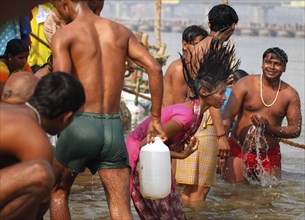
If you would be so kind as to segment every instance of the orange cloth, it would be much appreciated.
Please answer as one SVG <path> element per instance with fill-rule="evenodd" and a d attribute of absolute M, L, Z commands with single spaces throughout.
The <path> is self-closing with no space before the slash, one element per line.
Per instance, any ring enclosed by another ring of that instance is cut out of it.
<path fill-rule="evenodd" d="M 24 67 L 22 69 L 18 70 L 16 70 L 11 73 L 10 72 L 8 67 L 4 62 L 0 61 L 0 81 L 2 82 L 6 82 L 11 74 L 16 73 L 14 72 L 24 71 L 32 73 L 31 67 L 30 67 L 28 63 L 26 63 Z"/>
<path fill-rule="evenodd" d="M 10 74 L 9 70 L 7 66 L 4 62 L 0 61 L 0 80 L 1 82 L 5 82 L 7 81 Z"/>

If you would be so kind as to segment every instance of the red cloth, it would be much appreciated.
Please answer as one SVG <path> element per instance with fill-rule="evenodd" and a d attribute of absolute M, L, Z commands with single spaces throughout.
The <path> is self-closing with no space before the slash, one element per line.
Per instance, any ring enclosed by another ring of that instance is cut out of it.
<path fill-rule="evenodd" d="M 247 171 L 252 172 L 256 171 L 258 166 L 257 155 L 252 153 L 242 153 L 242 149 L 239 145 L 239 144 L 235 142 L 232 138 L 228 138 L 228 140 L 230 147 L 230 151 L 231 155 L 239 158 L 243 159 L 244 162 L 246 167 L 247 167 Z M 281 156 L 280 147 L 278 144 L 277 146 L 271 147 L 266 153 L 262 153 L 259 157 L 259 159 L 262 163 L 262 165 L 265 171 L 267 171 L 271 169 L 272 168 L 277 167 L 281 168 Z"/>

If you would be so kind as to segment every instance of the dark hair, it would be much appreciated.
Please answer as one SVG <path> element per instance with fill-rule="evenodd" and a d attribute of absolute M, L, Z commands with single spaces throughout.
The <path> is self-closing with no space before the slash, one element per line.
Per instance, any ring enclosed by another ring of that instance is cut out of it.
<path fill-rule="evenodd" d="M 233 76 L 234 82 L 236 82 L 240 79 L 244 77 L 249 75 L 247 72 L 241 69 L 238 69 L 233 72 Z"/>
<path fill-rule="evenodd" d="M 225 83 L 229 76 L 231 74 L 235 71 L 239 64 L 239 60 L 235 63 L 235 49 L 234 45 L 230 46 L 221 46 L 219 49 L 219 40 L 213 39 L 209 50 L 204 56 L 203 58 L 197 58 L 193 56 L 191 52 L 190 53 L 191 58 L 189 64 L 186 63 L 185 59 L 180 55 L 183 65 L 183 70 L 184 78 L 188 86 L 194 95 L 191 99 L 199 98 L 199 89 L 204 88 L 211 93 L 213 89 L 221 83 Z"/>
<path fill-rule="evenodd" d="M 182 40 L 189 44 L 193 42 L 197 36 L 202 36 L 202 40 L 204 38 L 208 35 L 208 33 L 202 26 L 198 25 L 191 25 L 184 30 L 182 34 Z"/>
<path fill-rule="evenodd" d="M 13 39 L 9 41 L 6 46 L 6 49 L 3 56 L 6 57 L 8 57 L 9 54 L 13 56 L 15 56 L 22 52 L 29 52 L 29 47 L 23 40 L 17 39 Z"/>
<path fill-rule="evenodd" d="M 75 77 L 69 74 L 62 72 L 53 72 L 41 78 L 35 90 L 35 91 L 31 98 L 27 101 L 37 109 L 39 113 L 50 119 L 53 119 L 64 113 L 72 111 L 75 112 L 84 104 L 85 100 L 85 96 L 84 89 L 80 81 Z"/>
<path fill-rule="evenodd" d="M 274 48 L 270 48 L 266 50 L 263 54 L 263 59 L 269 54 L 273 55 L 272 56 L 272 58 L 278 59 L 282 60 L 281 61 L 284 65 L 285 67 L 288 62 L 288 57 L 286 53 L 281 49 L 277 47 L 272 47 Z"/>
<path fill-rule="evenodd" d="M 215 6 L 209 11 L 208 15 L 208 19 L 210 23 L 210 27 L 211 31 L 215 31 L 215 32 L 219 31 L 223 32 L 230 27 L 233 23 L 237 24 L 239 19 L 237 14 L 235 10 L 230 6 L 226 4 L 220 4 Z"/>

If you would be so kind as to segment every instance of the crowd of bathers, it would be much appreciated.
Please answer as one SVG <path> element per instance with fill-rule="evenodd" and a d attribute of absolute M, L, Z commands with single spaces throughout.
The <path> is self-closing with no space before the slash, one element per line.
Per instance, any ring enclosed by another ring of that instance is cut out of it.
<path fill-rule="evenodd" d="M 184 201 L 195 203 L 206 200 L 211 187 L 216 187 L 217 174 L 229 183 L 260 181 L 259 171 L 280 179 L 281 173 L 281 156 L 279 138 L 297 138 L 301 132 L 301 120 L 300 99 L 296 90 L 280 79 L 289 60 L 285 51 L 276 46 L 266 49 L 262 54 L 262 73 L 249 75 L 246 71 L 239 69 L 240 61 L 236 56 L 234 43 L 228 43 L 240 18 L 232 7 L 224 3 L 213 6 L 208 13 L 208 31 L 197 25 L 191 25 L 182 32 L 182 54 L 170 64 L 164 74 L 159 63 L 139 41 L 134 33 L 123 25 L 103 17 L 101 13 L 105 0 L 55 0 L 35 6 L 31 11 L 15 19 L 1 23 L 0 40 L 1 44 L 0 69 L 0 92 L 1 96 L 0 111 L 0 182 L 0 219 L 41 219 L 49 209 L 51 219 L 71 219 L 69 200 L 72 185 L 79 174 L 89 169 L 92 175 L 98 174 L 107 199 L 110 219 L 132 219 L 131 200 L 140 219 L 188 219 L 184 209 Z M 147 72 L 152 105 L 150 114 L 125 139 L 120 110 L 121 93 L 126 77 L 126 60 Z M 147 198 L 141 194 L 140 153 L 142 147 L 154 141 L 157 136 L 169 147 L 171 161 L 171 192 L 163 198 Z M 284 118 L 288 121 L 287 125 L 282 125 Z M 176 188 L 182 187 L 181 194 Z"/>

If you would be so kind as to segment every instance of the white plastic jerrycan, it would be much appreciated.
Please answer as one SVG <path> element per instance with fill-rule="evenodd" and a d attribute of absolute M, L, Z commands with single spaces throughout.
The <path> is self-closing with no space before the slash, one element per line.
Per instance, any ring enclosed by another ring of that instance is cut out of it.
<path fill-rule="evenodd" d="M 159 137 L 156 137 L 154 143 L 149 143 L 141 148 L 140 153 L 139 161 L 140 165 L 140 171 L 139 175 L 140 179 L 140 192 L 144 198 L 158 199 L 166 197 L 170 193 L 171 189 L 171 169 L 170 152 L 168 148 L 162 141 Z"/>

